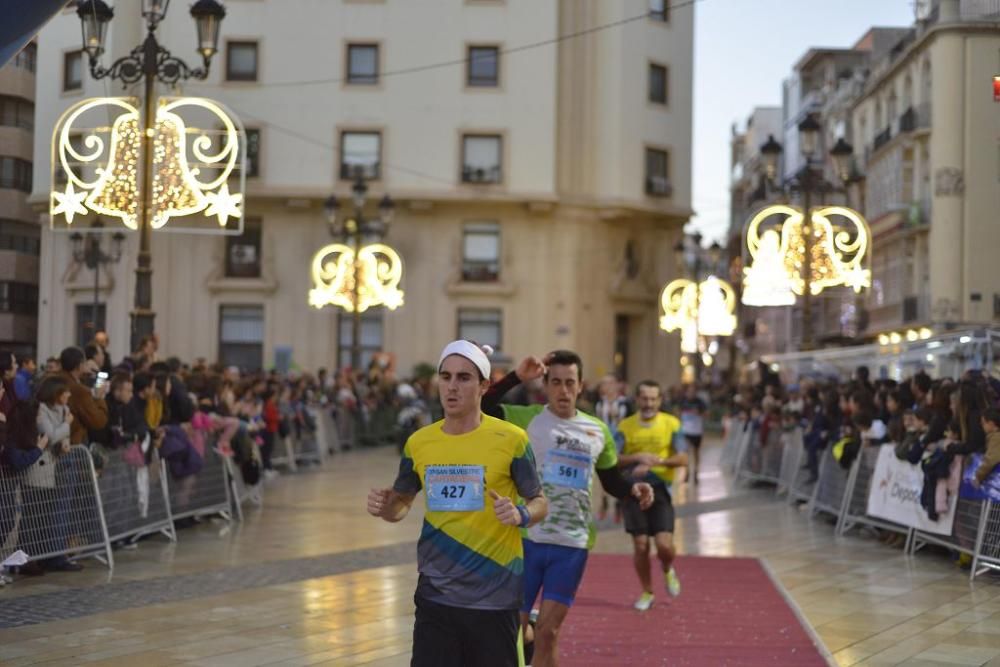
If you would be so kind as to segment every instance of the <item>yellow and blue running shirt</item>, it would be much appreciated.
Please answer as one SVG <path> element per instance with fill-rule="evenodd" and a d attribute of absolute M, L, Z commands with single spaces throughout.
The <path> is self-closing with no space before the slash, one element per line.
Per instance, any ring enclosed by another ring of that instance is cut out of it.
<path fill-rule="evenodd" d="M 396 492 L 412 496 L 423 489 L 427 505 L 418 547 L 419 579 L 416 594 L 423 599 L 448 606 L 478 609 L 503 610 L 520 608 L 522 596 L 523 553 L 519 527 L 501 524 L 494 513 L 490 490 L 509 498 L 534 498 L 542 493 L 527 435 L 521 428 L 484 414 L 480 426 L 467 434 L 451 435 L 442 431 L 443 421 L 424 427 L 412 435 L 405 445 L 398 476 L 393 487 Z"/>
<path fill-rule="evenodd" d="M 617 429 L 624 439 L 622 455 L 632 455 L 640 453 L 650 453 L 665 459 L 687 449 L 682 437 L 680 421 L 672 415 L 660 411 L 653 419 L 647 422 L 642 420 L 638 412 L 621 421 Z M 662 466 L 652 467 L 645 481 L 663 484 L 669 486 L 673 479 L 675 469 Z"/>

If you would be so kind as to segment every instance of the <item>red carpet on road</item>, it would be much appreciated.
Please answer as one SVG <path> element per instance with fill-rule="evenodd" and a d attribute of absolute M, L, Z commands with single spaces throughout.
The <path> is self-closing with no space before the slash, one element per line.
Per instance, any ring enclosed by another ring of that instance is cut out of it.
<path fill-rule="evenodd" d="M 569 666 L 681 665 L 704 666 L 823 666 L 827 664 L 794 613 L 759 562 L 751 558 L 678 557 L 674 564 L 682 585 L 682 594 L 671 600 L 664 589 L 657 561 L 653 561 L 656 602 L 648 612 L 637 612 L 631 607 L 641 592 L 630 556 L 591 554 L 579 593 L 560 634 L 561 664 Z"/>

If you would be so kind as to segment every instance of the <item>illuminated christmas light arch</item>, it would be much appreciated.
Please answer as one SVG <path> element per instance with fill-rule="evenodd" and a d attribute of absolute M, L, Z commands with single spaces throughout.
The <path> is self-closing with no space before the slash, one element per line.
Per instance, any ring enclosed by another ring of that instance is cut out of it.
<path fill-rule="evenodd" d="M 150 196 L 150 228 L 165 229 L 171 220 L 178 220 L 183 230 L 235 234 L 242 233 L 246 148 L 245 132 L 238 118 L 218 103 L 201 97 L 160 98 L 157 109 L 152 142 L 153 175 Z M 142 202 L 139 180 L 144 162 L 141 117 L 137 98 L 107 98 L 84 99 L 66 111 L 55 126 L 52 145 L 52 191 L 50 197 L 50 224 L 54 230 L 71 228 L 77 217 L 94 213 L 121 220 L 128 229 L 137 230 Z"/>
<path fill-rule="evenodd" d="M 362 246 L 355 261 L 355 252 L 350 246 L 335 242 L 320 249 L 313 258 L 311 268 L 313 287 L 309 292 L 309 305 L 318 309 L 330 305 L 339 307 L 348 312 L 364 312 L 372 307 L 381 306 L 394 310 L 403 304 L 404 292 L 398 288 L 403 272 L 402 260 L 394 249 L 387 245 L 378 243 Z M 358 279 L 357 300 L 355 304 L 355 275 Z"/>
<path fill-rule="evenodd" d="M 747 223 L 746 244 L 751 259 L 744 271 L 743 304 L 754 306 L 781 306 L 795 304 L 795 295 L 802 296 L 807 288 L 814 297 L 828 287 L 847 286 L 857 293 L 871 285 L 870 256 L 871 233 L 867 223 L 858 211 L 840 205 L 812 209 L 809 225 L 805 225 L 802 209 L 780 203 L 762 209 Z M 811 234 L 807 258 L 805 236 Z"/>
<path fill-rule="evenodd" d="M 698 283 L 685 279 L 677 279 L 667 284 L 662 291 L 660 300 L 663 313 L 660 319 L 660 328 L 668 332 L 681 331 L 681 348 L 683 352 L 693 353 L 698 351 L 698 337 L 703 336 L 729 336 L 734 333 L 737 321 L 734 313 L 736 302 L 735 291 L 727 282 L 710 275 L 705 281 Z"/>

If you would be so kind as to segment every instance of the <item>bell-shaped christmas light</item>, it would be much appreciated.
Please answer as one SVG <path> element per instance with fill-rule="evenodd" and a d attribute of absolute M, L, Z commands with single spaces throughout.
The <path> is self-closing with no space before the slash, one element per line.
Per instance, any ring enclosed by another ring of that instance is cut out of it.
<path fill-rule="evenodd" d="M 808 289 L 810 294 L 817 295 L 828 287 L 847 286 L 857 293 L 871 285 L 869 246 L 871 234 L 867 223 L 859 213 L 846 207 L 834 206 L 812 209 L 809 224 L 805 224 L 804 215 L 799 208 L 786 205 L 772 205 L 758 212 L 747 225 L 746 243 L 751 259 L 744 271 L 743 304 L 754 306 L 776 306 L 791 305 Z"/>

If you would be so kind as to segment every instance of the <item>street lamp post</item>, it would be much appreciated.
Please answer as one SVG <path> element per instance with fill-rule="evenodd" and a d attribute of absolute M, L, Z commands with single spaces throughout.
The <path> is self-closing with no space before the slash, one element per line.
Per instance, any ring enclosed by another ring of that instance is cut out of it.
<path fill-rule="evenodd" d="M 802 350 L 811 350 L 814 346 L 814 330 L 812 314 L 812 292 L 813 254 L 815 231 L 812 225 L 812 199 L 814 193 L 819 194 L 834 189 L 826 180 L 821 169 L 815 168 L 814 161 L 818 158 L 821 126 L 813 114 L 809 114 L 798 124 L 799 146 L 804 162 L 802 167 L 788 182 L 781 182 L 778 188 L 782 191 L 798 190 L 801 194 L 803 214 L 802 229 L 803 257 L 799 268 L 804 286 L 802 293 Z M 768 140 L 759 148 L 764 160 L 767 183 L 772 184 L 779 182 L 777 174 L 778 162 L 784 147 L 770 134 Z M 853 148 L 841 137 L 830 152 L 838 178 L 846 183 L 850 176 L 850 166 Z"/>
<path fill-rule="evenodd" d="M 99 218 L 91 226 L 92 233 L 85 238 L 83 234 L 75 232 L 69 236 L 73 245 L 72 255 L 74 261 L 85 266 L 94 272 L 94 281 L 92 315 L 92 322 L 95 335 L 101 328 L 98 324 L 99 296 L 100 283 L 99 278 L 101 266 L 115 264 L 120 261 L 122 254 L 122 245 L 125 239 L 124 233 L 118 231 L 112 235 L 112 248 L 110 253 L 106 253 L 101 243 L 100 233 L 104 227 L 103 223 Z"/>
<path fill-rule="evenodd" d="M 360 258 L 364 240 L 380 242 L 384 237 L 392 220 L 395 204 L 388 194 L 384 195 L 379 203 L 379 217 L 367 218 L 364 211 L 368 190 L 368 186 L 360 169 L 355 171 L 355 178 L 352 189 L 353 214 L 345 219 L 341 216 L 339 202 L 333 194 L 326 200 L 324 208 L 332 236 L 349 245 L 353 252 L 352 295 L 352 309 L 351 365 L 355 372 L 360 369 L 361 359 L 360 330 L 361 326 L 361 308 L 359 308 L 363 263 Z"/>
<path fill-rule="evenodd" d="M 689 277 L 695 284 L 695 302 L 694 306 L 695 332 L 696 345 L 700 344 L 701 332 L 702 280 L 714 274 L 720 260 L 722 247 L 716 240 L 708 249 L 709 262 L 706 268 L 704 260 L 704 249 L 702 245 L 702 235 L 697 232 L 692 235 L 695 251 L 690 258 L 687 252 L 687 247 L 683 237 L 676 243 L 673 249 L 675 254 L 676 264 L 683 270 L 683 277 Z M 698 371 L 695 377 L 700 377 L 701 363 L 701 352 L 700 348 L 695 351 L 695 367 Z"/>
<path fill-rule="evenodd" d="M 91 74 L 97 80 L 108 78 L 127 85 L 144 81 L 143 175 L 140 184 L 141 199 L 139 219 L 140 245 L 137 261 L 135 296 L 131 327 L 131 349 L 136 349 L 140 340 L 154 331 L 155 313 L 152 308 L 152 267 L 150 245 L 151 198 L 153 175 L 153 141 L 155 121 L 155 85 L 157 81 L 172 86 L 183 80 L 207 78 L 211 60 L 217 51 L 220 25 L 226 10 L 217 0 L 197 0 L 189 11 L 196 23 L 198 43 L 197 49 L 203 60 L 203 67 L 195 69 L 173 55 L 157 41 L 155 31 L 165 16 L 171 0 L 142 0 L 142 14 L 146 22 L 147 34 L 145 40 L 127 55 L 116 60 L 108 67 L 100 65 L 100 57 L 104 51 L 107 26 L 114 16 L 113 11 L 103 0 L 78 0 L 77 13 L 81 21 L 83 49 L 88 55 Z"/>

